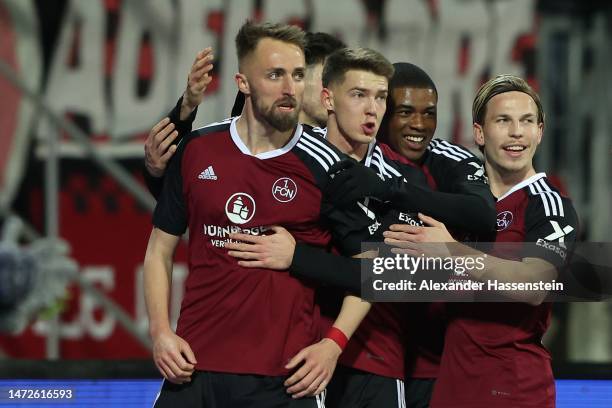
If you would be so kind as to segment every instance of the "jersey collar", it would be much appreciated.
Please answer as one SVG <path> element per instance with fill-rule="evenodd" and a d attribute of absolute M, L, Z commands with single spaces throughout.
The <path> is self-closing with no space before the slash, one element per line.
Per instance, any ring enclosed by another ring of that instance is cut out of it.
<path fill-rule="evenodd" d="M 538 173 L 526 179 L 515 185 L 507 192 L 504 195 L 497 199 L 498 202 L 502 200 L 510 195 L 516 191 L 517 191 L 529 185 L 542 178 L 546 177 L 546 174 L 542 172 L 543 173 Z"/>
<path fill-rule="evenodd" d="M 371 162 L 374 150 L 374 149 L 377 145 L 377 140 L 375 137 L 369 144 L 368 149 L 366 155 L 362 161 L 360 162 L 366 166 L 366 167 L 370 167 Z M 327 140 L 327 128 L 322 128 L 325 132 L 323 136 L 322 137 Z"/>
<path fill-rule="evenodd" d="M 253 155 L 247 146 L 246 146 L 238 134 L 236 122 L 241 117 L 239 116 L 232 119 L 230 127 L 230 134 L 233 142 L 243 154 L 251 156 L 263 160 L 280 156 L 288 152 L 297 144 L 302 133 L 302 125 L 298 123 L 295 131 L 288 143 L 281 148 Z"/>

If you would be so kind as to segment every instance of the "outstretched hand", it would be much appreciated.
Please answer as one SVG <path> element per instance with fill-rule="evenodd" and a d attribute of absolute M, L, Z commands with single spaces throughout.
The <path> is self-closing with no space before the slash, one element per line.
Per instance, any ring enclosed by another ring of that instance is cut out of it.
<path fill-rule="evenodd" d="M 198 53 L 188 76 L 186 89 L 183 95 L 183 100 L 181 108 L 180 119 L 185 120 L 194 109 L 202 103 L 206 89 L 212 80 L 212 76 L 213 62 L 214 58 L 211 47 L 207 47 Z"/>

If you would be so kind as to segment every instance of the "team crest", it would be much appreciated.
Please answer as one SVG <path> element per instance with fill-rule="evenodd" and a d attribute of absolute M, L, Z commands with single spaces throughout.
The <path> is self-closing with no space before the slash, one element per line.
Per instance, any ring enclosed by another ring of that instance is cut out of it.
<path fill-rule="evenodd" d="M 230 221 L 235 224 L 244 224 L 250 221 L 255 214 L 256 206 L 254 199 L 248 194 L 240 192 L 232 195 L 226 202 L 225 209 L 226 214 Z"/>
<path fill-rule="evenodd" d="M 497 215 L 497 229 L 496 227 L 497 233 L 506 229 L 512 224 L 513 220 L 513 216 L 512 212 L 508 211 L 503 211 Z"/>
<path fill-rule="evenodd" d="M 285 203 L 293 200 L 297 194 L 297 185 L 292 179 L 287 177 L 283 177 L 276 180 L 272 187 L 272 194 L 275 199 L 281 203 Z"/>

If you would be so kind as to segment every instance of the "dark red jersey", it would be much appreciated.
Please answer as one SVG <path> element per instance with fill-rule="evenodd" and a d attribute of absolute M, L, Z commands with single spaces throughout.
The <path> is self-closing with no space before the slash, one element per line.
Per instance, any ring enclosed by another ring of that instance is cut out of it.
<path fill-rule="evenodd" d="M 429 186 L 441 199 L 425 200 L 421 207 L 412 212 L 399 211 L 393 208 L 384 215 L 382 230 L 386 230 L 390 224 L 403 224 L 422 225 L 415 212 L 417 210 L 444 222 L 459 240 L 464 240 L 468 237 L 481 234 L 483 227 L 483 220 L 477 218 L 485 216 L 480 212 L 467 210 L 471 200 L 475 199 L 483 203 L 489 202 L 490 207 L 494 206 L 493 197 L 484 175 L 484 168 L 481 161 L 466 149 L 458 145 L 438 139 L 433 139 L 418 166 L 425 175 Z M 438 372 L 444 341 L 446 322 L 443 303 L 407 303 L 399 305 L 404 323 L 404 340 L 406 344 L 406 376 L 412 378 L 435 378 Z M 407 161 L 393 152 L 388 153 L 396 161 Z M 401 206 L 402 202 L 392 202 L 391 207 Z M 494 223 L 490 222 L 489 230 L 493 228 Z M 411 198 L 405 195 L 400 197 Z"/>
<path fill-rule="evenodd" d="M 406 376 L 413 378 L 436 378 L 438 371 L 444 343 L 444 336 L 446 325 L 445 305 L 441 303 L 431 303 L 425 304 L 409 303 L 402 306 L 406 329 Z M 422 169 L 434 183 L 433 188 L 438 191 L 457 194 L 479 195 L 485 197 L 491 195 L 489 186 L 484 176 L 485 171 L 482 162 L 468 150 L 463 147 L 453 143 L 439 139 L 433 139 L 423 157 L 420 165 Z M 459 240 L 474 240 L 475 232 L 468 227 L 457 229 L 447 222 L 449 228 Z M 449 205 L 447 211 L 461 213 L 462 209 Z"/>
<path fill-rule="evenodd" d="M 456 303 L 447 305 L 449 320 L 440 370 L 431 403 L 432 407 L 478 408 L 483 407 L 531 407 L 546 408 L 555 406 L 555 389 L 549 354 L 540 341 L 549 325 L 551 313 L 551 303 L 546 303 L 536 306 L 520 303 Z M 498 225 L 496 243 L 513 242 L 528 242 L 534 244 L 525 248 L 524 252 L 512 255 L 512 259 L 531 257 L 544 259 L 561 270 L 574 244 L 578 227 L 576 214 L 570 200 L 562 196 L 547 181 L 545 174 L 540 173 L 518 184 L 497 201 Z"/>
<path fill-rule="evenodd" d="M 404 379 L 404 351 L 405 347 L 402 336 L 402 317 L 398 304 L 378 302 L 373 304 L 371 309 L 353 335 L 339 360 L 340 364 L 367 372 L 387 377 L 400 379 Z M 385 179 L 398 178 L 412 184 L 429 187 L 424 173 L 416 166 L 404 160 L 386 145 L 373 142 L 363 163 L 376 171 L 381 178 Z M 376 219 L 369 228 L 361 231 L 360 241 L 372 240 L 371 236 L 377 236 L 385 227 Z M 372 211 L 369 215 L 376 217 L 390 211 L 387 205 L 373 202 L 367 204 Z M 416 214 L 405 214 L 405 216 L 414 218 Z M 382 238 L 373 238 L 378 242 Z"/>
<path fill-rule="evenodd" d="M 153 220 L 156 227 L 170 234 L 181 235 L 189 227 L 189 272 L 176 333 L 189 343 L 197 358 L 199 370 L 266 375 L 287 375 L 284 365 L 301 349 L 319 341 L 318 309 L 315 305 L 313 287 L 284 273 L 263 269 L 249 269 L 238 266 L 236 260 L 228 255 L 224 247 L 230 232 L 265 234 L 268 225 L 282 225 L 300 242 L 327 247 L 332 236 L 322 222 L 326 215 L 322 213 L 322 188 L 327 180 L 327 169 L 341 158 L 341 153 L 323 139 L 306 133 L 300 124 L 285 147 L 253 156 L 238 135 L 235 118 L 196 130 L 182 141 L 168 169 Z"/>
<path fill-rule="evenodd" d="M 430 306 L 416 305 L 400 310 L 397 304 L 375 303 L 355 334 L 340 359 L 341 364 L 379 375 L 395 378 L 404 378 L 404 347 L 402 335 L 402 320 L 408 318 L 410 347 L 409 351 L 410 375 L 430 378 L 436 376 L 439 357 L 441 353 L 445 323 L 439 305 Z M 480 161 L 468 151 L 460 147 L 436 140 L 431 146 L 421 167 L 409 162 L 384 144 L 371 145 L 364 164 L 376 170 L 381 178 L 397 180 L 398 184 L 430 190 L 438 190 L 447 194 L 449 201 L 438 199 L 438 206 L 440 201 L 449 202 L 460 195 L 483 198 L 483 202 L 490 201 L 492 206 L 492 197 L 484 176 L 484 170 Z M 354 232 L 346 235 L 356 242 L 371 241 L 381 242 L 384 238 L 379 234 L 394 223 L 405 223 L 420 224 L 415 211 L 406 211 L 404 203 L 391 201 L 383 204 L 376 202 L 365 203 L 371 211 L 370 216 L 377 219 L 364 229 L 362 223 L 351 220 Z M 424 207 L 413 209 L 425 212 L 434 207 L 434 203 L 427 200 Z M 442 205 L 444 211 L 437 212 L 447 213 L 452 210 Z M 447 218 L 439 217 L 443 221 L 448 222 Z"/>

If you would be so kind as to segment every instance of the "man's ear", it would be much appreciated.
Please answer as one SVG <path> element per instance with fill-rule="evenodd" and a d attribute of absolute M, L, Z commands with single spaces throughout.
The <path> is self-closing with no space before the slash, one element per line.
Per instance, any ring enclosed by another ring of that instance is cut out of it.
<path fill-rule="evenodd" d="M 543 123 L 539 123 L 538 126 L 538 131 L 537 144 L 538 146 L 541 142 L 543 137 L 544 124 Z"/>
<path fill-rule="evenodd" d="M 250 95 L 250 89 L 248 81 L 246 76 L 239 72 L 235 74 L 235 79 L 237 86 L 240 91 L 241 92 L 246 95 Z"/>
<path fill-rule="evenodd" d="M 328 112 L 330 111 L 334 111 L 334 105 L 333 92 L 328 88 L 323 88 L 320 95 L 321 99 L 321 102 L 323 106 Z"/>
<path fill-rule="evenodd" d="M 483 126 L 477 123 L 473 123 L 473 132 L 474 142 L 475 142 L 477 146 L 484 147 L 485 144 Z"/>

